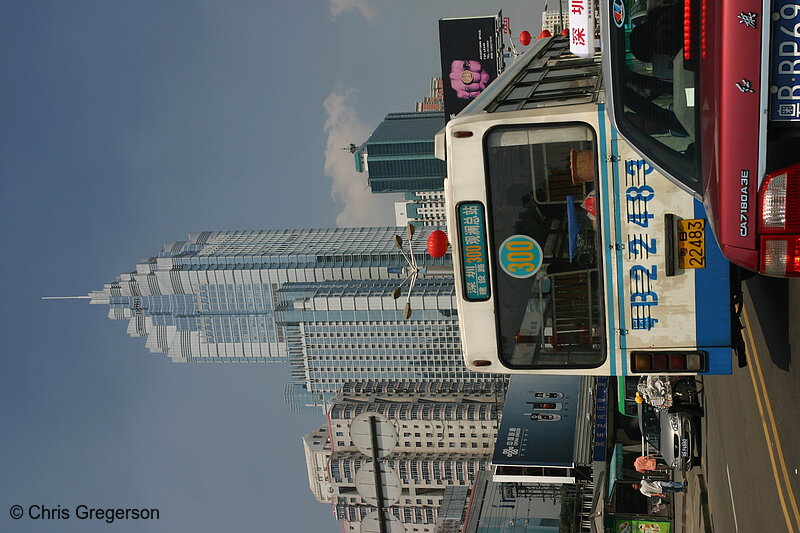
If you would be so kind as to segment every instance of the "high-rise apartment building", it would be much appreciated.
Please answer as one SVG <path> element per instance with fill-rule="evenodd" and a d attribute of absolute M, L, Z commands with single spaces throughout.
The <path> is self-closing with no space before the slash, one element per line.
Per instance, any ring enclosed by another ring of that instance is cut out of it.
<path fill-rule="evenodd" d="M 303 438 L 310 487 L 318 501 L 332 504 L 335 516 L 347 533 L 360 531 L 362 521 L 378 508 L 362 495 L 363 487 L 359 482 L 360 471 L 373 460 L 358 448 L 353 431 L 357 418 L 365 415 L 383 417 L 393 428 L 395 446 L 380 460 L 399 480 L 401 490 L 395 492 L 397 498 L 388 507 L 389 513 L 406 526 L 406 531 L 433 533 L 441 507 L 450 488 L 470 486 L 478 472 L 488 470 L 497 430 L 505 387 L 504 382 L 499 380 L 489 383 L 421 382 L 414 383 L 392 382 L 368 382 L 347 384 L 333 402 L 328 412 L 328 423 Z"/>
<path fill-rule="evenodd" d="M 399 272 L 406 261 L 392 240 L 400 227 L 217 232 L 191 233 L 188 241 L 168 242 L 160 253 L 139 263 L 133 272 L 120 274 L 115 281 L 90 294 L 91 303 L 109 305 L 109 318 L 129 321 L 128 334 L 145 338 L 148 350 L 166 354 L 175 362 L 289 362 L 292 366 L 292 400 L 300 406 L 329 397 L 346 381 L 366 379 L 486 381 L 485 375 L 467 371 L 462 362 L 452 278 L 420 278 L 409 299 L 413 312 L 408 321 L 403 318 L 404 297 L 396 301 L 390 294 L 403 278 Z M 417 254 L 419 264 L 429 266 L 448 264 L 450 258 L 434 259 L 426 254 Z"/>
<path fill-rule="evenodd" d="M 319 283 L 290 283 L 275 292 L 280 305 L 276 312 L 276 321 L 284 327 L 293 377 L 304 382 L 306 390 L 323 396 L 332 393 L 348 381 L 367 379 L 388 379 L 413 382 L 422 379 L 466 381 L 486 381 L 483 375 L 471 372 L 463 365 L 455 306 L 453 280 L 446 278 L 417 279 L 411 298 L 413 312 L 411 318 L 404 320 L 402 316 L 402 301 L 394 300 L 390 294 L 397 285 L 397 280 L 330 281 Z"/>
<path fill-rule="evenodd" d="M 548 30 L 554 35 L 559 34 L 564 29 L 569 27 L 569 16 L 567 10 L 548 10 L 542 12 L 542 30 Z"/>
<path fill-rule="evenodd" d="M 423 191 L 412 193 L 406 193 L 403 201 L 395 202 L 395 221 L 398 226 L 403 226 L 410 222 L 416 225 L 427 226 L 446 226 L 446 211 L 445 200 L 443 191 Z"/>
<path fill-rule="evenodd" d="M 434 135 L 445 126 L 445 116 L 443 111 L 418 111 L 416 112 L 390 113 L 378 127 L 364 144 L 356 148 L 355 156 L 356 170 L 360 172 L 367 172 L 369 185 L 373 193 L 388 193 L 442 190 L 446 172 L 444 162 L 435 157 L 434 146 Z"/>

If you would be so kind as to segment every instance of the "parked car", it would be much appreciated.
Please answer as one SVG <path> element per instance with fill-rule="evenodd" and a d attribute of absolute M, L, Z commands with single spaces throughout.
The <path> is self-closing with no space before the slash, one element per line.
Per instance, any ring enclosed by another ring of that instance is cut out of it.
<path fill-rule="evenodd" d="M 692 466 L 696 430 L 694 417 L 684 412 L 678 412 L 672 413 L 658 410 L 646 403 L 637 404 L 639 425 L 643 440 L 660 454 L 666 464 L 676 470 L 685 471 L 689 470 Z"/>

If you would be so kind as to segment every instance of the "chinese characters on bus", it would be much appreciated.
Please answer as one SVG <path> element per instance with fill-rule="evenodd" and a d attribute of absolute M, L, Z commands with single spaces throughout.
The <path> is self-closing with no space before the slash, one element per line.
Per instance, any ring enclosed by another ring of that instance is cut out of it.
<path fill-rule="evenodd" d="M 625 193 L 627 218 L 627 246 L 629 258 L 640 260 L 643 264 L 634 265 L 629 269 L 630 289 L 631 328 L 635 330 L 651 330 L 658 323 L 658 319 L 653 317 L 653 310 L 658 304 L 658 295 L 651 283 L 659 278 L 657 264 L 647 264 L 650 256 L 658 253 L 658 243 L 656 238 L 650 237 L 647 231 L 654 216 L 647 208 L 655 196 L 654 189 L 647 184 L 647 178 L 654 168 L 643 160 L 626 160 L 625 165 L 626 178 L 629 185 Z"/>
<path fill-rule="evenodd" d="M 470 300 L 486 300 L 489 296 L 488 261 L 486 253 L 486 240 L 484 230 L 484 214 L 483 205 L 476 203 L 464 203 L 459 206 L 459 213 L 462 247 L 462 268 L 464 276 L 466 298 Z"/>

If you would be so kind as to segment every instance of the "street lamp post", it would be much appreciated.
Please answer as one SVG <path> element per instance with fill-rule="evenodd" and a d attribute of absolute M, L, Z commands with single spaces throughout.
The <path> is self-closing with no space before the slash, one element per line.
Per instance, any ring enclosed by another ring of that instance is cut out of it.
<path fill-rule="evenodd" d="M 400 284 L 390 293 L 395 300 L 401 296 L 403 286 L 410 281 L 403 313 L 404 319 L 408 319 L 412 313 L 410 300 L 412 291 L 417 278 L 421 276 L 430 276 L 453 277 L 452 265 L 419 266 L 413 250 L 413 240 L 415 233 L 415 227 L 409 222 L 406 227 L 408 247 L 408 253 L 403 249 L 404 239 L 398 235 L 394 235 L 393 240 L 394 244 L 401 252 L 407 264 L 403 269 L 405 277 Z M 429 239 L 429 254 L 435 258 L 441 257 L 445 252 L 447 244 L 446 237 L 443 232 L 436 230 Z M 436 240 L 436 245 L 431 246 L 431 240 Z M 433 239 L 433 237 L 441 237 L 438 239 Z M 442 235 L 434 235 L 438 233 Z"/>
<path fill-rule="evenodd" d="M 391 295 L 395 300 L 400 297 L 403 285 L 410 280 L 410 284 L 408 290 L 405 304 L 403 314 L 404 319 L 408 319 L 412 313 L 410 301 L 411 293 L 416 280 L 421 273 L 413 253 L 413 239 L 415 232 L 415 227 L 409 222 L 406 227 L 406 231 L 408 238 L 408 255 L 403 248 L 403 239 L 398 235 L 394 235 L 394 244 L 401 252 L 407 264 L 405 270 L 406 276 L 398 287 L 392 291 Z"/>

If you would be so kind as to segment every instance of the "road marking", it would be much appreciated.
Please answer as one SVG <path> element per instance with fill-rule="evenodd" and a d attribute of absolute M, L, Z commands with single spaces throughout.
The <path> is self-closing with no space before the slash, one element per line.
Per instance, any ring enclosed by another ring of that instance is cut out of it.
<path fill-rule="evenodd" d="M 738 522 L 736 512 L 734 499 L 733 492 L 728 464 L 726 463 L 727 478 L 728 482 L 730 498 L 732 507 L 735 526 L 736 531 L 738 532 Z"/>
<path fill-rule="evenodd" d="M 756 397 L 764 434 L 768 449 L 776 487 L 787 526 L 790 531 L 796 531 L 787 506 L 786 498 L 788 497 L 798 527 L 800 527 L 800 514 L 788 474 L 774 416 L 763 375 L 758 354 L 755 348 L 751 325 L 746 308 L 742 307 L 742 317 L 745 323 L 744 335 L 747 343 L 746 356 L 748 363 L 748 368 Z M 780 485 L 783 478 L 784 486 Z M 768 414 L 765 418 L 765 409 Z M 780 475 L 778 468 L 780 464 Z"/>

